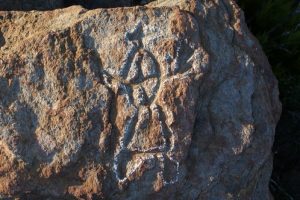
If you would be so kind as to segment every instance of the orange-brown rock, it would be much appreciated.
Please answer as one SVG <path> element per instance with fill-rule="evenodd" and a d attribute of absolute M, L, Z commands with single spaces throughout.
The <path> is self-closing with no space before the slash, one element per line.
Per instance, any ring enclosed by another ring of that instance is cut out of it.
<path fill-rule="evenodd" d="M 272 147 L 275 127 L 280 113 L 277 84 L 266 58 L 257 41 L 247 29 L 241 11 L 233 0 L 158 0 L 144 6 L 120 8 L 87 10 L 77 6 L 50 11 L 12 12 L 0 11 L 0 198 L 39 199 L 269 199 L 268 183 L 272 168 Z"/>

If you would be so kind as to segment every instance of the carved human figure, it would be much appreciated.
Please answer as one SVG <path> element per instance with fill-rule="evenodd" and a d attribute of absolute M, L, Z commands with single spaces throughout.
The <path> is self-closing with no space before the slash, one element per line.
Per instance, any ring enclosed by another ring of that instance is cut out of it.
<path fill-rule="evenodd" d="M 175 157 L 176 140 L 171 138 L 177 137 L 166 123 L 166 117 L 164 111 L 156 102 L 157 94 L 161 87 L 161 70 L 159 64 L 151 53 L 143 48 L 142 40 L 143 26 L 139 23 L 134 30 L 125 34 L 125 40 L 127 51 L 122 65 L 118 69 L 117 76 L 114 76 L 104 71 L 104 76 L 105 84 L 111 88 L 116 95 L 116 108 L 117 106 L 116 126 L 119 131 L 119 141 L 115 152 L 114 159 L 113 168 L 117 181 L 121 184 L 131 180 L 131 176 L 140 171 L 142 167 L 148 169 L 154 168 L 156 161 L 160 168 L 160 174 L 164 184 L 171 184 L 178 181 L 179 171 L 179 160 Z M 181 48 L 183 41 L 179 41 L 177 46 L 175 58 L 166 57 L 166 61 L 167 65 L 166 76 L 170 77 L 180 72 L 180 68 L 178 58 L 182 52 Z M 183 72 L 190 73 L 187 68 Z M 164 170 L 167 162 L 168 169 Z M 194 53 L 189 62 L 193 59 Z M 173 65 L 170 64 L 172 59 Z"/>

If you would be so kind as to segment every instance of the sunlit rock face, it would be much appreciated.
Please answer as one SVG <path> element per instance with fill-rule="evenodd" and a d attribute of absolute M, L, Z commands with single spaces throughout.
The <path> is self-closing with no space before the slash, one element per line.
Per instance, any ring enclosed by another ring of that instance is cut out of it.
<path fill-rule="evenodd" d="M 267 60 L 255 38 L 249 33 L 240 10 L 233 1 L 165 0 L 138 7 L 88 10 L 75 6 L 59 10 L 40 12 L 0 12 L 0 198 L 49 199 L 257 199 L 269 199 L 268 183 L 272 169 L 272 158 L 271 151 L 275 128 L 280 112 L 277 84 Z"/>

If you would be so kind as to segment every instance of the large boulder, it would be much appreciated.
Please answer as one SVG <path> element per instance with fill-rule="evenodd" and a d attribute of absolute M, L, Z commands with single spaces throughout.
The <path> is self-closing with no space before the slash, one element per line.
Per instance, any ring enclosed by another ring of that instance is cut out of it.
<path fill-rule="evenodd" d="M 160 0 L 141 7 L 87 10 L 80 7 L 70 7 L 65 9 L 43 12 L 0 12 L 0 198 L 41 199 L 270 199 L 268 184 L 272 168 L 272 156 L 271 152 L 276 124 L 280 114 L 277 83 L 266 57 L 257 41 L 247 29 L 242 13 L 233 0 Z"/>

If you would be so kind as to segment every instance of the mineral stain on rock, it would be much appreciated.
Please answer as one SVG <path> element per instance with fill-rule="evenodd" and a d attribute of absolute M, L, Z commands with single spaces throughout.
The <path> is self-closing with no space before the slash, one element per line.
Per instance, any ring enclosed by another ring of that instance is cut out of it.
<path fill-rule="evenodd" d="M 151 2 L 145 6 L 88 10 L 79 6 L 49 11 L 1 11 L 0 33 L 0 198 L 38 199 L 240 199 L 270 199 L 268 183 L 272 169 L 272 159 L 271 150 L 275 128 L 281 109 L 278 97 L 277 81 L 272 74 L 269 64 L 256 40 L 247 29 L 241 11 L 233 0 L 213 1 L 160 0 Z M 123 7 L 132 2 L 124 1 Z"/>

